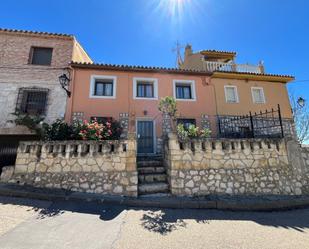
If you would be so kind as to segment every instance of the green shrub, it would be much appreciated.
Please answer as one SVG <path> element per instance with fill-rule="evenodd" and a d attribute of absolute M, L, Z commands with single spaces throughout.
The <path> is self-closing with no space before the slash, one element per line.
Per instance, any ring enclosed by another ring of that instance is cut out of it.
<path fill-rule="evenodd" d="M 194 138 L 206 138 L 210 137 L 211 133 L 211 130 L 207 129 L 208 128 L 202 129 L 192 124 L 187 128 L 182 124 L 178 124 L 177 127 L 177 135 L 180 140 L 184 140 Z"/>

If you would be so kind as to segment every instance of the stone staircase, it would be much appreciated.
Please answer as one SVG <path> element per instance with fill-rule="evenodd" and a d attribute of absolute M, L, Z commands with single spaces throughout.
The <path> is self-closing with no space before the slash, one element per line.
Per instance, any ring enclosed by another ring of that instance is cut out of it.
<path fill-rule="evenodd" d="M 163 161 L 162 156 L 137 156 L 138 182 L 138 191 L 139 195 L 160 194 L 165 194 L 169 192 L 169 187 L 167 181 L 167 176 L 165 167 L 163 165 Z"/>

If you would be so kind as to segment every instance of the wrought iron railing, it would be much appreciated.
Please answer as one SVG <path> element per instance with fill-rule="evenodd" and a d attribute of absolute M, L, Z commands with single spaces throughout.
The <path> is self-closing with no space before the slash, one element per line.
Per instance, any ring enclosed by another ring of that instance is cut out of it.
<path fill-rule="evenodd" d="M 256 113 L 249 112 L 249 114 L 240 116 L 218 116 L 218 122 L 219 136 L 226 138 L 259 138 L 263 137 L 268 138 L 280 138 L 284 137 L 280 105 L 275 109 L 267 110 Z"/>

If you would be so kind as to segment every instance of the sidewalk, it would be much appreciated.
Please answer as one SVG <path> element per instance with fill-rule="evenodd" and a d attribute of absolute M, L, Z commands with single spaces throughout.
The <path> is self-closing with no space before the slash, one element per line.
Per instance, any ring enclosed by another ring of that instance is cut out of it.
<path fill-rule="evenodd" d="M 184 208 L 191 209 L 213 209 L 224 210 L 247 211 L 272 211 L 276 210 L 300 208 L 305 207 L 309 207 L 309 196 L 218 196 L 196 197 L 191 198 L 183 197 L 161 196 L 145 196 L 134 198 L 102 195 L 100 194 L 95 194 L 75 192 L 53 189 L 36 188 L 28 186 L 22 186 L 2 183 L 0 186 L 0 195 L 7 196 L 30 198 L 44 200 L 59 200 L 82 201 L 103 203 L 139 207 L 166 208 L 175 208 L 180 209 Z"/>

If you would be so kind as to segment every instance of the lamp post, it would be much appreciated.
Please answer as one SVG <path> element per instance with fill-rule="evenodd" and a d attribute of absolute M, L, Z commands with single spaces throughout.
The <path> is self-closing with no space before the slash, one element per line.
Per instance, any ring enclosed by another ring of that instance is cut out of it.
<path fill-rule="evenodd" d="M 297 101 L 297 103 L 301 109 L 302 108 L 306 105 L 305 104 L 306 100 L 301 97 L 299 97 Z"/>
<path fill-rule="evenodd" d="M 71 97 L 71 93 L 68 88 L 69 86 L 70 79 L 68 78 L 66 74 L 61 74 L 63 75 L 59 76 L 59 82 L 62 88 L 65 90 L 68 97 Z"/>

